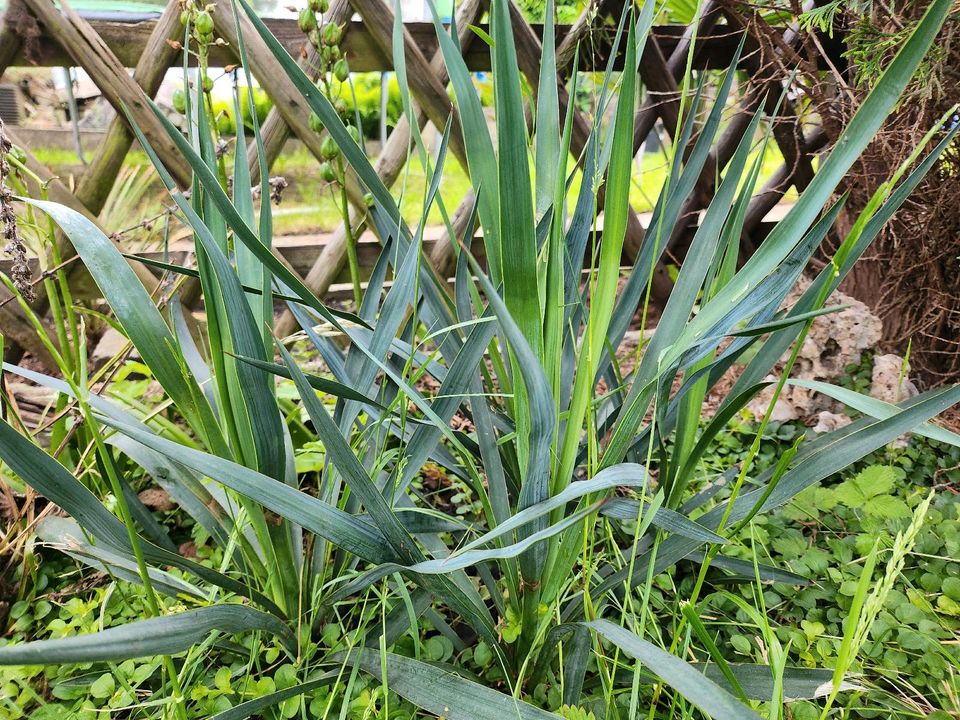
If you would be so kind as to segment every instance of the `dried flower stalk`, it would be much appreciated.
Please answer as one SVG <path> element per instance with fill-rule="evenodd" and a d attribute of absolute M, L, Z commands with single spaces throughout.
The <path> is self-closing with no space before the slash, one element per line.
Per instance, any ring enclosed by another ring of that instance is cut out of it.
<path fill-rule="evenodd" d="M 13 206 L 13 193 L 5 182 L 11 171 L 6 157 L 13 147 L 5 133 L 3 121 L 0 119 L 0 222 L 4 243 L 4 253 L 12 257 L 11 277 L 14 285 L 27 301 L 34 300 L 34 289 L 31 281 L 32 275 L 29 266 L 26 247 L 19 232 Z"/>

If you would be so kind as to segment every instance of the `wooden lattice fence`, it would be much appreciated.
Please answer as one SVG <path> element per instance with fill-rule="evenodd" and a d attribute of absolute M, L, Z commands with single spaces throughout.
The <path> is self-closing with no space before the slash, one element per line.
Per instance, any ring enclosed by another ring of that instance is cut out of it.
<path fill-rule="evenodd" d="M 28 166 L 48 182 L 49 197 L 98 219 L 134 139 L 120 109 L 124 105 L 180 185 L 189 184 L 187 169 L 146 102 L 157 93 L 167 68 L 182 62 L 174 43 L 182 32 L 178 2 L 171 2 L 159 18 L 138 23 L 85 19 L 67 7 L 60 9 L 50 0 L 16 0 L 0 27 L 0 81 L 6 68 L 24 64 L 83 67 L 106 99 L 118 112 L 72 191 L 27 152 Z M 635 114 L 634 151 L 638 151 L 659 118 L 668 132 L 674 132 L 680 105 L 679 83 L 690 55 L 697 69 L 728 68 L 739 42 L 744 20 L 733 7 L 707 0 L 697 27 L 658 26 L 646 46 L 639 69 L 646 96 Z M 416 117 L 402 117 L 374 162 L 376 170 L 389 188 L 404 169 L 412 122 L 443 127 L 452 113 L 455 127 L 458 115 L 446 90 L 447 78 L 432 24 L 412 23 L 405 25 L 404 44 L 410 88 L 416 102 Z M 706 163 L 697 190 L 684 207 L 683 222 L 669 240 L 667 257 L 682 255 L 682 244 L 713 194 L 716 172 L 730 157 L 753 112 L 780 97 L 782 86 L 776 63 L 749 41 L 740 65 L 750 79 L 742 84 L 739 104 Z M 291 136 L 298 139 L 319 159 L 323 136 L 310 128 L 307 105 L 245 16 L 238 18 L 252 72 L 274 103 L 261 131 L 270 165 Z M 825 144 L 822 132 L 804 134 L 795 106 L 784 101 L 774 125 L 774 137 L 786 161 L 751 203 L 746 222 L 747 233 L 763 232 L 761 221 L 792 185 L 802 189 L 812 174 L 811 157 Z M 343 49 L 355 71 L 391 70 L 393 11 L 384 0 L 333 0 L 326 18 L 345 27 Z M 562 78 L 575 70 L 588 71 L 604 67 L 609 58 L 612 30 L 606 19 L 622 10 L 616 0 L 598 0 L 572 25 L 558 27 L 557 64 Z M 309 266 L 297 266 L 314 292 L 326 294 L 345 268 L 346 230 L 342 225 L 312 256 Z M 530 24 L 514 5 L 510 5 L 521 71 L 536 94 L 542 48 L 543 25 Z M 466 0 L 459 5 L 457 20 L 464 57 L 472 70 L 490 69 L 489 49 L 468 26 L 479 25 L 485 9 L 485 0 Z M 41 359 L 47 355 L 9 297 L 0 297 L 0 324 L 7 339 Z M 230 3 L 220 1 L 212 14 L 217 34 L 227 41 L 210 59 L 211 64 L 236 64 L 237 31 Z M 316 73 L 317 62 L 294 20 L 271 20 L 267 24 L 308 73 Z M 357 180 L 347 175 L 347 191 L 352 207 L 350 220 L 355 232 L 364 225 L 366 206 Z M 440 272 L 446 271 L 453 256 L 451 239 L 445 233 L 430 244 L 429 257 Z M 642 218 L 630 213 L 625 247 L 628 262 L 634 256 L 645 232 Z M 572 154 L 580 158 L 590 129 L 590 119 L 575 109 Z M 654 280 L 654 300 L 663 301 L 671 287 L 666 271 L 659 267 Z M 453 215 L 453 230 L 463 233 L 473 197 L 466 197 Z M 147 288 L 156 288 L 159 280 L 143 263 L 130 263 Z M 449 148 L 458 162 L 467 163 L 462 138 L 454 131 Z M 781 44 L 795 42 L 790 28 L 774 29 Z M 286 334 L 294 328 L 290 315 L 280 319 L 276 332 Z M 83 282 L 83 267 L 73 261 L 70 272 L 78 284 Z M 562 117 L 569 99 L 563 83 L 558 86 Z M 259 173 L 254 147 L 250 147 L 251 173 Z M 72 257 L 67 241 L 61 240 L 61 256 Z M 44 299 L 39 295 L 36 308 L 44 311 Z M 15 131 L 8 131 L 15 143 L 22 145 Z M 571 68 L 574 57 L 579 57 L 579 68 Z M 25 22 L 36 32 L 23 32 Z"/>

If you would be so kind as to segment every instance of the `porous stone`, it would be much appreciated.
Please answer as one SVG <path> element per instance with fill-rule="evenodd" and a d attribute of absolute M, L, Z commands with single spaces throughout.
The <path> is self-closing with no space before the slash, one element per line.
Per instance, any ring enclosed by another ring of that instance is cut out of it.
<path fill-rule="evenodd" d="M 816 433 L 831 432 L 842 427 L 852 422 L 850 417 L 843 413 L 836 413 L 828 411 L 821 411 L 817 416 L 817 422 L 811 429 Z"/>
<path fill-rule="evenodd" d="M 790 376 L 797 378 L 833 382 L 843 375 L 847 366 L 860 363 L 863 352 L 876 346 L 882 335 L 882 322 L 862 302 L 837 291 L 826 303 L 826 307 L 842 305 L 845 309 L 815 318 L 801 347 Z M 771 419 L 780 422 L 809 419 L 825 411 L 831 416 L 842 410 L 842 406 L 834 400 L 812 390 L 787 384 L 784 388 L 771 414 Z M 765 413 L 773 392 L 772 386 L 761 393 L 747 406 L 758 417 Z M 791 307 L 809 286 L 811 281 L 803 277 L 787 298 L 784 307 Z M 824 420 L 819 418 L 814 429 L 824 423 L 833 423 L 835 419 Z M 785 361 L 789 356 L 789 350 L 780 361 Z M 776 374 L 767 378 L 776 381 Z"/>
<path fill-rule="evenodd" d="M 913 397 L 919 394 L 918 387 L 908 378 L 909 364 L 904 367 L 905 359 L 895 354 L 875 355 L 872 373 L 870 395 L 875 398 L 894 404 Z"/>

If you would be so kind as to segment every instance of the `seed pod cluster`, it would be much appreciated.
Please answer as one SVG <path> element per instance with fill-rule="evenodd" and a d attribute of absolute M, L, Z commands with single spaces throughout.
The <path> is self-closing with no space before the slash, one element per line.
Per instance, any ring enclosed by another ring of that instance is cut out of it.
<path fill-rule="evenodd" d="M 189 38 L 191 42 L 189 52 L 197 58 L 199 67 L 197 80 L 175 90 L 172 97 L 172 104 L 175 111 L 185 115 L 189 101 L 198 102 L 187 95 L 195 88 L 204 93 L 212 93 L 214 86 L 214 81 L 209 74 L 208 61 L 210 45 L 224 46 L 228 44 L 223 38 L 214 36 L 216 28 L 213 14 L 217 7 L 215 3 L 204 4 L 203 0 L 178 0 L 181 11 L 180 16 L 180 23 L 189 29 Z M 219 133 L 226 133 L 232 126 L 232 119 L 222 114 L 213 118 Z M 224 73 L 229 73 L 236 69 L 239 65 L 230 65 L 224 68 Z M 182 43 L 177 42 L 176 46 L 182 50 Z"/>
<path fill-rule="evenodd" d="M 308 0 L 307 5 L 298 12 L 298 26 L 315 51 L 319 70 L 317 84 L 318 89 L 326 96 L 339 116 L 346 119 L 348 108 L 341 91 L 342 85 L 348 81 L 351 73 L 350 66 L 342 51 L 343 27 L 323 17 L 329 9 L 329 0 Z M 323 141 L 320 153 L 323 160 L 320 166 L 320 179 L 327 183 L 342 182 L 341 173 L 342 164 L 340 148 L 335 140 L 328 135 Z M 320 134 L 325 128 L 321 118 L 315 113 L 311 113 L 309 119 L 310 129 Z M 351 136 L 359 145 L 360 135 L 356 128 L 348 126 Z"/>
<path fill-rule="evenodd" d="M 215 28 L 212 13 L 216 6 L 212 4 L 201 5 L 193 0 L 181 0 L 181 11 L 180 18 L 181 24 L 190 26 L 192 37 L 199 47 L 203 48 L 212 44 L 223 44 L 223 40 L 217 40 L 214 35 Z"/>
<path fill-rule="evenodd" d="M 316 52 L 319 74 L 317 86 L 329 98 L 341 116 L 346 112 L 346 105 L 335 90 L 334 83 L 344 83 L 348 81 L 350 74 L 349 64 L 343 53 L 340 45 L 343 38 L 343 28 L 335 22 L 331 22 L 323 17 L 330 7 L 329 0 L 308 0 L 307 5 L 298 12 L 298 26 Z M 323 126 L 311 116 L 311 127 L 318 131 Z"/>
<path fill-rule="evenodd" d="M 212 14 L 217 6 L 213 4 L 201 4 L 194 0 L 180 0 L 181 11 L 180 20 L 183 25 L 190 27 L 190 37 L 196 43 L 197 53 L 201 60 L 200 64 L 201 72 L 200 84 L 204 92 L 210 92 L 213 88 L 213 81 L 208 74 L 205 61 L 210 45 L 222 46 L 228 44 L 221 38 L 215 37 L 215 25 Z M 174 96 L 174 108 L 180 112 L 185 112 L 179 108 L 186 105 L 183 97 L 178 97 Z"/>

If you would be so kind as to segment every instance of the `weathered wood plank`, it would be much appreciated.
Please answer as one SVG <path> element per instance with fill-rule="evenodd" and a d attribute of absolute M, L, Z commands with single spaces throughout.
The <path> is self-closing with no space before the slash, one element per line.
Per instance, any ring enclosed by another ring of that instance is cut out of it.
<path fill-rule="evenodd" d="M 0 79 L 8 67 L 12 66 L 17 60 L 21 50 L 21 42 L 14 30 L 0 20 Z"/>
<path fill-rule="evenodd" d="M 106 45 L 126 67 L 135 67 L 158 20 L 153 19 L 135 22 L 120 22 L 91 18 L 88 23 L 100 34 Z M 342 45 L 354 72 L 392 70 L 391 57 L 380 49 L 373 30 L 363 21 L 352 21 Z M 727 67 L 739 41 L 736 35 L 717 31 L 698 38 L 698 67 L 715 69 Z M 581 47 L 580 70 L 603 69 L 609 56 L 611 32 L 593 28 L 590 46 Z M 298 57 L 304 38 L 294 19 L 267 19 L 266 24 L 294 57 Z M 432 57 L 437 49 L 436 34 L 431 22 L 405 22 L 407 32 L 424 57 Z M 71 64 L 71 57 L 48 31 L 41 40 L 39 64 L 43 66 L 66 66 Z M 654 29 L 653 36 L 663 54 L 669 56 L 684 34 L 685 26 L 660 26 Z M 483 43 L 474 43 L 464 52 L 468 68 L 475 71 L 490 71 L 489 48 Z M 215 66 L 236 62 L 229 47 L 212 49 L 211 64 Z M 568 25 L 557 26 L 557 37 L 561 41 L 573 27 Z M 532 29 L 542 39 L 543 24 L 535 24 Z M 19 51 L 13 64 L 27 64 Z M 480 24 L 481 29 L 488 30 L 487 26 Z"/>

